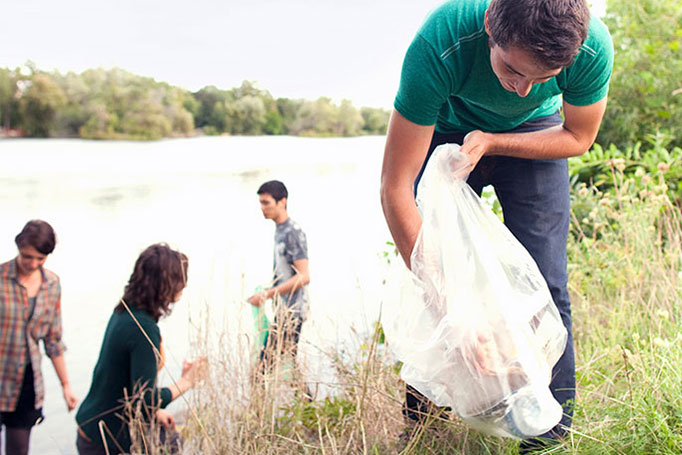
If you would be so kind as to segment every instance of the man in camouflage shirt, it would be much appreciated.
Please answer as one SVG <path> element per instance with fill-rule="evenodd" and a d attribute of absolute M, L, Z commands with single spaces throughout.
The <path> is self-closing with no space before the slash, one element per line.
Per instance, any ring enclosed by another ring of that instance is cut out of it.
<path fill-rule="evenodd" d="M 295 357 L 300 332 L 308 307 L 307 286 L 310 280 L 309 276 L 307 242 L 305 234 L 298 224 L 289 217 L 287 210 L 288 191 L 282 182 L 274 180 L 263 183 L 257 192 L 264 217 L 272 220 L 276 223 L 273 267 L 274 281 L 271 287 L 251 296 L 247 301 L 255 306 L 259 306 L 269 299 L 274 299 L 276 311 L 275 322 L 271 327 L 261 358 L 270 361 L 269 356 L 274 348 L 282 352 L 291 351 Z"/>

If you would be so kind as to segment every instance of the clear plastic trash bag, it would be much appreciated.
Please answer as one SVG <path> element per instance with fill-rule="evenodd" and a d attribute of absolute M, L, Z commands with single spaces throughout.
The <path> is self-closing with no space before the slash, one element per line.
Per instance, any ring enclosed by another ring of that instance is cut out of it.
<path fill-rule="evenodd" d="M 472 427 L 499 436 L 522 438 L 543 434 L 558 424 L 563 410 L 549 390 L 552 368 L 564 351 L 567 334 L 546 283 L 530 254 L 465 182 L 471 169 L 467 158 L 455 144 L 445 144 L 435 148 L 419 184 L 417 201 L 423 224 L 411 257 L 412 272 L 399 260 L 389 276 L 382 320 L 389 346 L 403 365 L 400 377 L 437 405 L 449 407 Z"/>

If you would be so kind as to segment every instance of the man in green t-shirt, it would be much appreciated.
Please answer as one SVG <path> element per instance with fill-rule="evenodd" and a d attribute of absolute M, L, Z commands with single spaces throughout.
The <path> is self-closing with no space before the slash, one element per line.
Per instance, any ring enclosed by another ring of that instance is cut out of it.
<path fill-rule="evenodd" d="M 471 173 L 467 181 L 479 195 L 484 186 L 493 185 L 504 212 L 505 224 L 532 255 L 546 280 L 569 334 L 566 350 L 554 369 L 551 390 L 566 412 L 561 424 L 546 436 L 557 437 L 570 425 L 575 394 L 575 371 L 570 306 L 567 289 L 566 250 L 570 208 L 567 157 L 580 155 L 589 149 L 597 134 L 606 106 L 606 99 L 613 61 L 613 46 L 607 29 L 598 18 L 591 17 L 585 0 L 451 0 L 436 9 L 428 16 L 407 51 L 387 136 L 382 172 L 381 197 L 385 217 L 400 254 L 409 267 L 411 254 L 422 222 L 414 202 L 416 184 L 433 149 L 441 143 L 458 143 L 470 162 Z M 404 411 L 406 416 L 416 420 L 427 407 L 417 391 L 408 387 Z"/>

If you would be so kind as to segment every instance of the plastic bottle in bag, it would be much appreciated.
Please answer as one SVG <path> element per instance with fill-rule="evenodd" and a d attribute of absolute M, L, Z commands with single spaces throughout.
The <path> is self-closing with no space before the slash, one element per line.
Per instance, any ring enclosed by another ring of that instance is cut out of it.
<path fill-rule="evenodd" d="M 491 432 L 500 436 L 509 436 L 524 439 L 541 435 L 553 428 L 554 424 L 560 420 L 563 412 L 562 408 L 551 394 L 547 387 L 534 387 L 529 384 L 507 397 L 499 405 L 483 414 L 463 419 L 472 427 Z"/>
<path fill-rule="evenodd" d="M 547 387 L 543 387 L 533 388 L 528 386 L 513 394 L 509 399 L 510 405 L 504 419 L 509 432 L 523 438 L 540 435 L 550 430 L 547 426 L 547 422 L 553 422 L 560 420 L 563 412 L 562 408 L 552 395 Z"/>

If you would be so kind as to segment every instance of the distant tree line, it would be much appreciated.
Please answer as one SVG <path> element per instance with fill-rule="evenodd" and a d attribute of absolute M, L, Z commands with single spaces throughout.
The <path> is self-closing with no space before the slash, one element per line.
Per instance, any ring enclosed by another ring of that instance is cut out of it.
<path fill-rule="evenodd" d="M 79 74 L 39 71 L 30 61 L 23 70 L 0 68 L 0 128 L 21 130 L 24 135 L 35 137 L 58 136 L 94 138 L 134 138 L 147 139 L 198 134 L 280 134 L 318 136 L 350 136 L 385 133 L 389 115 L 387 109 L 355 108 L 349 100 L 336 104 L 324 97 L 314 100 L 276 98 L 247 80 L 240 87 L 224 90 L 209 85 L 194 93 L 119 69 L 92 69 Z M 613 37 L 615 52 L 614 71 L 611 79 L 608 106 L 596 141 L 606 147 L 613 145 L 623 150 L 637 146 L 665 148 L 682 147 L 682 3 L 678 0 L 609 0 L 605 21 Z"/>
<path fill-rule="evenodd" d="M 93 139 L 153 139 L 201 134 L 329 136 L 349 136 L 385 134 L 390 112 L 384 109 L 367 107 L 356 108 L 347 99 L 336 105 L 330 98 L 322 97 L 314 101 L 301 99 L 275 98 L 266 90 L 258 88 L 253 82 L 245 81 L 239 87 L 225 90 L 212 86 L 207 86 L 194 93 L 148 77 L 142 77 L 121 69 L 89 69 L 80 74 L 39 71 L 31 62 L 23 69 L 0 68 L 0 127 L 6 131 L 18 130 L 26 137 L 79 137 Z"/>

